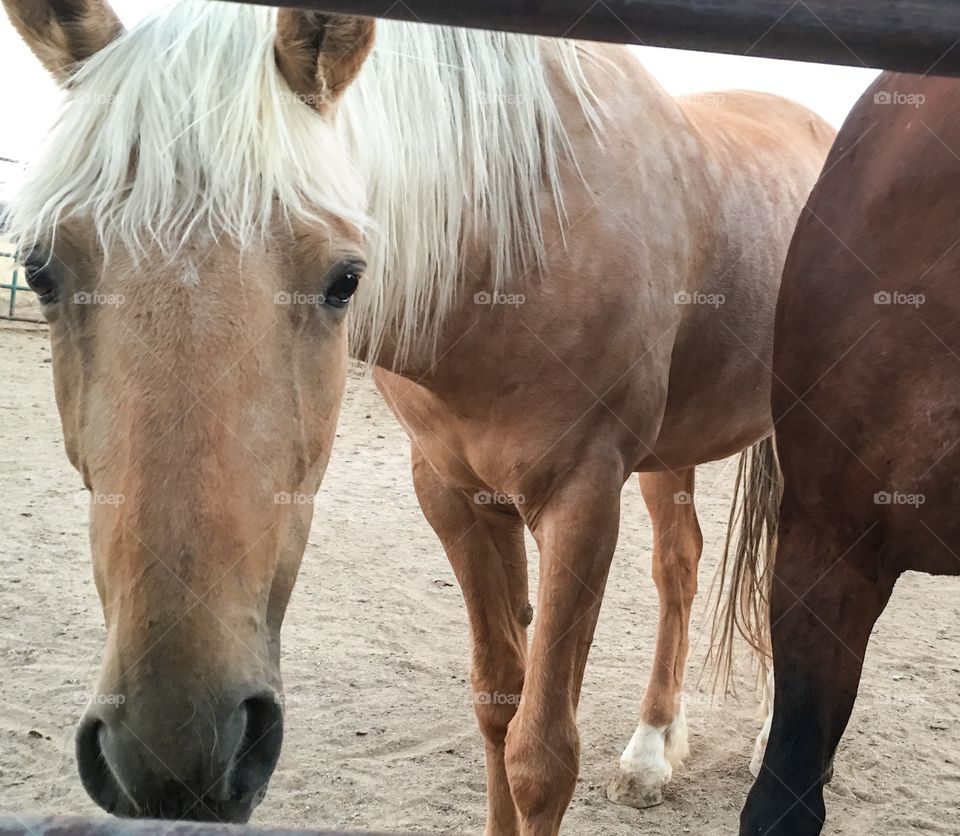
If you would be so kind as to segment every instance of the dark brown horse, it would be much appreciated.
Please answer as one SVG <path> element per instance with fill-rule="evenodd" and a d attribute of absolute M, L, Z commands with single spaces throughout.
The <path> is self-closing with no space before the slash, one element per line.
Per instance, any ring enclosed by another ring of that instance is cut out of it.
<path fill-rule="evenodd" d="M 854 706 L 868 639 L 901 574 L 908 570 L 954 575 L 960 573 L 960 434 L 960 81 L 883 74 L 857 105 L 840 135 L 798 227 L 786 267 L 777 316 L 773 400 L 780 456 L 786 480 L 771 613 L 776 688 L 774 717 L 763 768 L 743 811 L 740 833 L 809 836 L 820 833 L 826 815 L 822 788 L 831 776 L 834 754 Z"/>

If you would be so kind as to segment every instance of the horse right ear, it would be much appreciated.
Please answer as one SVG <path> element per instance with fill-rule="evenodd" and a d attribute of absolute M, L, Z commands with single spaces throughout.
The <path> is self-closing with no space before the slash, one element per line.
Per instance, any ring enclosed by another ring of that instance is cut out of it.
<path fill-rule="evenodd" d="M 338 100 L 357 76 L 374 43 L 375 33 L 375 19 L 286 9 L 278 11 L 278 26 L 276 52 L 278 66 L 292 89 L 318 111 L 324 112 Z"/>
<path fill-rule="evenodd" d="M 60 84 L 67 83 L 78 65 L 105 47 L 123 32 L 123 25 L 106 0 L 1 0 L 15 28 L 43 65 Z"/>

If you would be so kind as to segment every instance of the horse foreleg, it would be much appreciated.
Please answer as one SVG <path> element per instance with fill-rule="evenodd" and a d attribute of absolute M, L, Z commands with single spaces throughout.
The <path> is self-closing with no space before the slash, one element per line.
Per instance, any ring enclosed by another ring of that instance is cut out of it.
<path fill-rule="evenodd" d="M 682 699 L 685 668 L 689 647 L 689 624 L 693 602 L 697 589 L 697 571 L 704 544 L 694 505 L 695 470 L 691 468 L 677 473 L 649 473 L 640 475 L 641 489 L 652 519 L 654 539 L 653 574 L 660 600 L 659 627 L 650 680 L 641 703 L 640 724 L 622 755 L 618 772 L 608 784 L 608 797 L 614 802 L 640 808 L 657 805 L 663 802 L 662 790 L 689 752 L 687 728 Z"/>
<path fill-rule="evenodd" d="M 775 683 L 775 705 L 768 744 L 759 776 L 750 793 L 741 818 L 741 835 L 818 836 L 826 816 L 822 790 L 832 771 L 833 757 L 850 716 L 858 690 L 864 656 L 871 631 L 889 599 L 897 575 L 885 567 L 874 549 L 863 543 L 842 542 L 813 526 L 790 521 L 785 512 L 774 570 L 774 585 L 771 606 L 771 630 Z"/>
<path fill-rule="evenodd" d="M 513 508 L 479 506 L 472 497 L 445 485 L 416 449 L 413 454 L 414 484 L 423 512 L 441 540 L 462 589 L 469 620 L 473 649 L 472 682 L 475 710 L 485 742 L 488 798 L 486 836 L 514 836 L 519 833 L 517 815 L 504 766 L 504 750 L 507 728 L 516 711 L 522 693 L 527 645 L 527 628 L 532 617 L 528 596 L 528 580 L 522 520 Z"/>
<path fill-rule="evenodd" d="M 520 814 L 521 832 L 526 836 L 555 836 L 575 790 L 579 770 L 580 742 L 575 718 L 583 675 L 618 534 L 621 484 L 610 478 L 615 466 L 570 478 L 549 494 L 550 498 L 544 505 L 529 502 L 523 509 L 540 549 L 541 561 L 538 613 L 521 706 L 507 733 L 506 762 L 511 790 Z"/>

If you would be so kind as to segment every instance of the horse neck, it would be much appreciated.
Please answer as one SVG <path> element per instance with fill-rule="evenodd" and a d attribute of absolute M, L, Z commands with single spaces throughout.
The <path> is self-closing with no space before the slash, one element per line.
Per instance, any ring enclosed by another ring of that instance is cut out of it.
<path fill-rule="evenodd" d="M 472 301 L 474 282 L 491 293 L 503 289 L 511 277 L 531 272 L 545 257 L 543 207 L 551 205 L 562 216 L 561 169 L 575 157 L 557 99 L 572 99 L 589 125 L 596 125 L 595 100 L 581 68 L 582 46 L 513 35 L 383 23 L 376 52 L 345 99 L 340 116 L 341 129 L 368 182 L 369 210 L 374 224 L 369 243 L 371 269 L 352 313 L 353 352 L 356 357 L 395 369 L 423 366 L 427 358 L 436 356 L 447 339 L 445 327 L 453 310 Z"/>

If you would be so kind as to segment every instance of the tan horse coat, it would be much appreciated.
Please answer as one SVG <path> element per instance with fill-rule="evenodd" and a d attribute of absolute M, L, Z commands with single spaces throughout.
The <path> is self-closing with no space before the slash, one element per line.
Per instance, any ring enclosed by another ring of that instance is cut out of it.
<path fill-rule="evenodd" d="M 463 270 L 460 300 L 442 332 L 437 355 L 408 358 L 398 369 L 388 350 L 378 357 L 377 383 L 412 439 L 414 481 L 424 513 L 439 535 L 463 589 L 473 636 L 476 709 L 486 743 L 489 799 L 487 834 L 555 834 L 574 789 L 580 756 L 575 714 L 583 674 L 617 537 L 621 487 L 637 471 L 655 528 L 654 576 L 662 602 L 652 679 L 641 703 L 641 723 L 608 790 L 612 799 L 640 807 L 659 802 L 663 786 L 688 749 L 681 693 L 702 540 L 693 503 L 695 465 L 730 455 L 768 436 L 773 314 L 783 262 L 796 219 L 830 145 L 833 131 L 810 111 L 769 95 L 735 92 L 684 102 L 668 97 L 625 47 L 590 47 L 621 73 L 590 65 L 589 81 L 602 108 L 603 152 L 597 146 L 576 100 L 561 88 L 553 90 L 575 144 L 582 177 L 568 164 L 562 185 L 570 222 L 561 228 L 549 193 L 542 196 L 549 254 L 542 273 L 509 286 L 502 305 L 486 304 L 493 291 L 481 240 Z M 522 527 L 529 527 L 540 549 L 541 577 L 533 644 L 528 648 L 529 603 Z M 490 700 L 492 694 L 516 695 L 516 699 Z"/>

